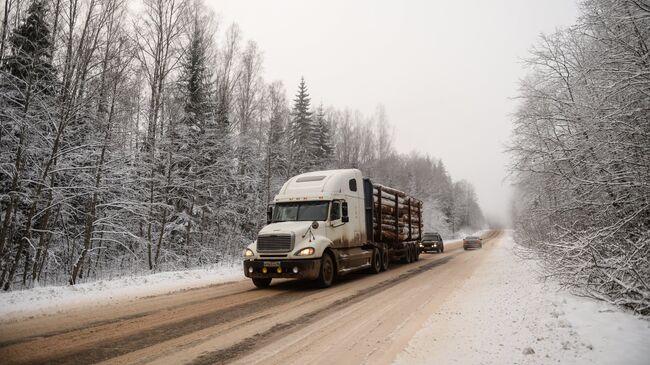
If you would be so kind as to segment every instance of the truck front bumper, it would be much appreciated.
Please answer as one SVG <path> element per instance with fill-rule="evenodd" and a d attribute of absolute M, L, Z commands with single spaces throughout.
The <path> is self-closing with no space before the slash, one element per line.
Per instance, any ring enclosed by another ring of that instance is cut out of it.
<path fill-rule="evenodd" d="M 283 260 L 244 260 L 244 273 L 246 277 L 253 278 L 283 278 L 306 279 L 312 280 L 319 278 L 321 261 L 319 257 L 318 259 Z"/>

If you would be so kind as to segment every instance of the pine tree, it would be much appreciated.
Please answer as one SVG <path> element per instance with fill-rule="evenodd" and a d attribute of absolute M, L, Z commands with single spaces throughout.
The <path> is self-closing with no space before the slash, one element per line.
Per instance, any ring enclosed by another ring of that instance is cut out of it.
<path fill-rule="evenodd" d="M 296 174 L 306 172 L 313 168 L 316 162 L 318 145 L 318 134 L 312 118 L 312 113 L 310 109 L 310 99 L 304 79 L 302 77 L 295 100 L 292 112 L 292 118 L 290 134 L 291 144 L 291 168 L 292 174 Z"/>
<path fill-rule="evenodd" d="M 171 185 L 170 197 L 174 210 L 171 217 L 170 236 L 172 242 L 179 245 L 178 249 L 187 257 L 192 244 L 192 233 L 201 230 L 202 210 L 207 201 L 206 187 L 211 179 L 211 172 L 204 167 L 212 164 L 211 157 L 205 150 L 211 146 L 205 143 L 206 129 L 213 128 L 213 107 L 210 98 L 212 94 L 210 79 L 211 75 L 207 66 L 208 43 L 206 40 L 205 27 L 200 16 L 195 13 L 187 50 L 181 64 L 179 86 L 183 107 L 182 118 L 176 123 L 172 123 L 170 136 L 171 140 L 170 175 L 175 180 Z"/>
<path fill-rule="evenodd" d="M 286 130 L 290 112 L 287 103 L 284 89 L 280 81 L 272 84 L 268 87 L 269 119 L 269 125 L 268 138 L 266 142 L 266 156 L 265 160 L 266 172 L 266 194 L 265 198 L 267 203 L 271 201 L 274 193 L 278 190 L 279 186 L 288 177 L 289 171 L 288 154 Z"/>
<path fill-rule="evenodd" d="M 54 70 L 49 60 L 51 51 L 50 32 L 46 19 L 47 9 L 43 1 L 33 1 L 27 11 L 25 18 L 9 38 L 11 53 L 5 60 L 0 71 L 0 134 L 3 140 L 1 166 L 14 166 L 11 175 L 5 174 L 0 179 L 0 195 L 12 197 L 9 201 L 2 204 L 3 220 L 0 230 L 0 255 L 7 259 L 0 263 L 2 270 L 0 282 L 6 291 L 10 288 L 23 255 L 26 268 L 30 264 L 30 252 L 27 244 L 32 242 L 32 230 L 35 226 L 33 218 L 37 206 L 42 200 L 41 192 L 45 189 L 44 173 L 35 171 L 34 166 L 42 163 L 52 143 L 50 126 L 57 111 L 55 104 L 56 78 Z M 28 269 L 24 269 L 23 282 L 25 282 Z"/>
<path fill-rule="evenodd" d="M 50 62 L 52 45 L 51 43 L 49 26 L 46 21 L 47 9 L 44 1 L 36 0 L 28 7 L 27 16 L 20 26 L 13 31 L 10 41 L 12 53 L 5 61 L 4 67 L 8 73 L 24 83 L 26 88 L 34 87 L 35 91 L 53 93 L 55 84 L 55 75 L 53 66 Z"/>
<path fill-rule="evenodd" d="M 332 143 L 332 138 L 330 124 L 326 119 L 323 107 L 321 104 L 316 112 L 315 125 L 318 138 L 317 146 L 318 148 L 316 157 L 319 169 L 326 169 L 330 167 L 333 161 L 334 147 Z"/>

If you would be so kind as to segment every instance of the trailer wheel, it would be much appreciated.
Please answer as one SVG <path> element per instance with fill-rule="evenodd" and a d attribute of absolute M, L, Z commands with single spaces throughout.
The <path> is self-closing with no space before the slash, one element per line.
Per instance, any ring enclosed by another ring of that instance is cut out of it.
<path fill-rule="evenodd" d="M 253 278 L 252 281 L 254 285 L 258 288 L 267 288 L 270 284 L 272 280 L 272 278 Z"/>
<path fill-rule="evenodd" d="M 371 267 L 371 274 L 375 274 L 379 273 L 382 269 L 382 256 L 380 253 L 379 249 L 375 248 L 374 250 L 373 248 L 373 253 Z"/>
<path fill-rule="evenodd" d="M 321 259 L 321 264 L 320 273 L 317 282 L 319 287 L 324 288 L 331 286 L 334 278 L 334 266 L 331 255 L 327 253 L 324 253 Z"/>
<path fill-rule="evenodd" d="M 381 269 L 382 271 L 386 271 L 389 269 L 390 263 L 390 256 L 387 248 L 384 246 L 383 250 L 381 250 L 381 255 L 382 259 L 381 260 L 381 264 L 382 268 Z"/>

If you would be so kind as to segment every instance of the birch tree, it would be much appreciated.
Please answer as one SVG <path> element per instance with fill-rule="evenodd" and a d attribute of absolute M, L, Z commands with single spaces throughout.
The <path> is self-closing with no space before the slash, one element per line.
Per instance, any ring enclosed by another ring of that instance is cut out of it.
<path fill-rule="evenodd" d="M 516 225 L 519 241 L 543 258 L 551 275 L 557 276 L 563 284 L 583 294 L 629 307 L 641 313 L 650 313 L 650 292 L 647 284 L 650 280 L 650 225 L 650 206 L 648 184 L 650 180 L 650 123 L 650 69 L 648 43 L 650 36 L 650 9 L 644 2 L 629 0 L 622 1 L 590 0 L 581 3 L 583 14 L 574 27 L 541 37 L 528 59 L 530 74 L 520 87 L 521 105 L 516 115 L 511 153 L 513 157 L 512 170 L 518 193 Z"/>

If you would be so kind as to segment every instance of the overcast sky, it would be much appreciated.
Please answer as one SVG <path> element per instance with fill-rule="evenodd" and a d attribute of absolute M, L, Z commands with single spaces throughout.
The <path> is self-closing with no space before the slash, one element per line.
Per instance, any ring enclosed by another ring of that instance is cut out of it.
<path fill-rule="evenodd" d="M 416 150 L 442 159 L 455 180 L 466 179 L 476 186 L 480 204 L 487 214 L 505 218 L 509 204 L 509 187 L 505 182 L 507 157 L 503 151 L 510 135 L 511 115 L 515 108 L 518 82 L 525 74 L 521 60 L 542 32 L 548 33 L 574 23 L 578 10 L 575 0 L 376 1 L 331 0 L 323 1 L 290 0 L 206 0 L 221 19 L 221 28 L 232 22 L 239 23 L 245 38 L 255 40 L 264 54 L 264 76 L 267 81 L 282 80 L 291 96 L 295 93 L 300 77 L 304 76 L 312 96 L 312 103 L 357 109 L 370 116 L 378 104 L 383 104 L 395 129 L 396 148 L 401 152 Z"/>

